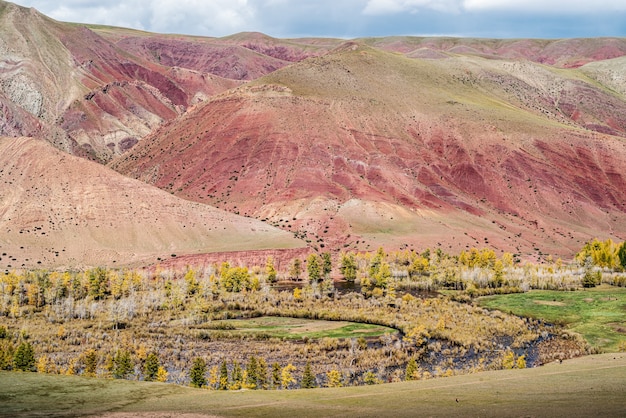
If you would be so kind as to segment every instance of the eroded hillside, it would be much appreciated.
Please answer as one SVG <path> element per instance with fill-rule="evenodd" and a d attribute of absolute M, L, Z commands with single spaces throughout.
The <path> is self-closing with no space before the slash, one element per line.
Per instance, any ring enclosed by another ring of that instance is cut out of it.
<path fill-rule="evenodd" d="M 216 97 L 172 123 L 161 127 L 145 142 L 113 163 L 113 168 L 189 199 L 204 202 L 247 215 L 268 220 L 305 238 L 316 248 L 367 248 L 381 243 L 396 246 L 440 245 L 455 248 L 487 244 L 524 255 L 547 253 L 566 255 L 590 236 L 619 235 L 626 220 L 624 162 L 626 158 L 624 98 L 575 70 L 558 70 L 530 62 L 493 61 L 478 57 L 452 57 L 441 60 L 412 59 L 350 42 L 329 54 L 297 63 Z"/>

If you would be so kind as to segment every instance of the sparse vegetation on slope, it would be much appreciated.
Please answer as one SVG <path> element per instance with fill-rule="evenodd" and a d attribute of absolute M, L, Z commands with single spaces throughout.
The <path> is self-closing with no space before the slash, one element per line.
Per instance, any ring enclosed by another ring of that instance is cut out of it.
<path fill-rule="evenodd" d="M 473 57 L 457 57 L 446 60 L 417 60 L 350 42 L 323 56 L 311 58 L 276 71 L 208 101 L 171 124 L 153 133 L 149 139 L 112 163 L 112 168 L 194 201 L 205 202 L 230 211 L 265 220 L 306 240 L 315 249 L 374 250 L 379 244 L 392 248 L 420 248 L 438 240 L 442 249 L 455 252 L 484 244 L 532 259 L 551 254 L 569 257 L 591 236 L 606 236 L 607 224 L 619 240 L 626 218 L 622 201 L 626 201 L 623 163 L 626 152 L 623 120 L 609 126 L 602 122 L 617 116 L 606 109 L 626 109 L 623 101 L 576 70 L 557 70 L 529 62 L 502 62 Z"/>
<path fill-rule="evenodd" d="M 182 200 L 160 190 L 120 175 L 98 164 L 62 153 L 43 141 L 34 139 L 0 138 L 0 271 L 25 268 L 54 267 L 79 268 L 105 263 L 110 266 L 121 266 L 153 263 L 179 255 L 222 251 L 303 247 L 304 245 L 288 233 L 255 220 L 241 217 L 207 206 Z"/>

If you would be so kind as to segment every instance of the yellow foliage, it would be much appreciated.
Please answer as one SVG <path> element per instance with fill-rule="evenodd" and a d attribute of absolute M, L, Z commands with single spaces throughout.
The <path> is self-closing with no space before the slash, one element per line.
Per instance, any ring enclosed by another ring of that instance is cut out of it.
<path fill-rule="evenodd" d="M 293 383 L 295 385 L 296 381 L 292 373 L 296 371 L 296 367 L 289 363 L 288 365 L 281 369 L 281 385 L 284 389 L 288 389 L 289 385 Z"/>
<path fill-rule="evenodd" d="M 53 373 L 57 370 L 54 364 L 48 356 L 44 355 L 37 360 L 36 366 L 37 372 L 42 373 Z"/>
<path fill-rule="evenodd" d="M 69 375 L 75 375 L 76 373 L 76 369 L 77 359 L 73 358 L 75 359 L 71 359 L 66 370 L 65 369 L 64 374 Z"/>
<path fill-rule="evenodd" d="M 168 373 L 164 367 L 160 365 L 157 372 L 156 381 L 161 382 L 166 382 L 168 377 Z"/>
<path fill-rule="evenodd" d="M 332 370 L 326 373 L 327 377 L 327 381 L 326 386 L 329 387 L 333 388 L 342 387 L 343 385 L 343 378 L 342 373 L 335 369 Z"/>
<path fill-rule="evenodd" d="M 502 367 L 505 369 L 511 369 L 515 368 L 515 354 L 511 351 L 506 351 L 503 357 L 502 363 Z"/>

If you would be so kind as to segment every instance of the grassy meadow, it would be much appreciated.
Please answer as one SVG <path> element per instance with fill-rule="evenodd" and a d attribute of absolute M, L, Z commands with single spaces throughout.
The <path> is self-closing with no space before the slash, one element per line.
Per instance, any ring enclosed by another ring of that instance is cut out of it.
<path fill-rule="evenodd" d="M 493 371 L 447 378 L 395 383 L 384 385 L 350 387 L 337 389 L 327 388 L 280 391 L 210 391 L 168 384 L 41 374 L 0 372 L 0 416 L 22 417 L 31 416 L 147 416 L 155 418 L 183 414 L 198 416 L 249 417 L 304 417 L 337 416 L 347 417 L 460 416 L 504 417 L 533 416 L 553 417 L 624 416 L 626 411 L 626 353 L 588 356 L 549 364 L 540 368 Z"/>
<path fill-rule="evenodd" d="M 240 333 L 244 335 L 261 334 L 270 338 L 299 339 L 342 338 L 379 337 L 387 333 L 397 333 L 395 329 L 377 325 L 342 321 L 326 321 L 284 317 L 261 317 L 257 318 L 220 321 L 213 325 L 218 329 L 221 325 L 235 334 Z"/>
<path fill-rule="evenodd" d="M 619 345 L 626 343 L 626 288 L 603 285 L 598 287 L 569 292 L 542 290 L 534 290 L 529 292 L 485 297 L 480 300 L 480 305 L 491 309 L 495 309 L 521 316 L 544 320 L 546 322 L 565 325 L 569 329 L 580 334 L 593 346 L 602 351 L 613 352 L 619 351 Z"/>

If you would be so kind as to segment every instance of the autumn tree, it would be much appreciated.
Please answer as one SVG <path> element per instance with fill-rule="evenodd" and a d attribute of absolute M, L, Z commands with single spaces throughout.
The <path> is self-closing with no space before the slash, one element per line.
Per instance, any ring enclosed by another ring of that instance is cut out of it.
<path fill-rule="evenodd" d="M 39 373 L 53 373 L 56 369 L 56 368 L 53 362 L 48 356 L 44 355 L 40 357 L 39 358 L 36 363 L 36 371 Z"/>
<path fill-rule="evenodd" d="M 257 368 L 257 384 L 259 388 L 264 389 L 268 389 L 268 378 L 267 371 L 268 367 L 267 363 L 265 359 L 261 357 L 258 361 Z"/>
<path fill-rule="evenodd" d="M 267 281 L 271 283 L 273 283 L 277 281 L 277 273 L 276 269 L 274 265 L 274 260 L 271 256 L 267 258 L 266 263 L 265 269 L 267 277 Z"/>
<path fill-rule="evenodd" d="M 617 253 L 620 265 L 622 271 L 626 270 L 626 241 L 621 244 L 621 245 Z"/>
<path fill-rule="evenodd" d="M 251 356 L 251 357 L 247 364 L 246 368 L 246 372 L 245 387 L 249 389 L 257 389 L 258 369 L 258 364 L 255 356 Z"/>
<path fill-rule="evenodd" d="M 417 362 L 415 358 L 411 358 L 407 364 L 405 371 L 405 380 L 410 381 L 419 379 L 418 368 Z"/>
<path fill-rule="evenodd" d="M 311 283 L 315 282 L 319 282 L 321 278 L 321 270 L 320 265 L 319 258 L 316 254 L 312 253 L 307 257 L 307 270 L 309 281 Z"/>
<path fill-rule="evenodd" d="M 322 253 L 322 274 L 324 278 L 329 278 L 332 271 L 332 257 L 330 252 L 324 252 L 326 253 Z"/>
<path fill-rule="evenodd" d="M 271 382 L 273 390 L 274 389 L 279 389 L 281 386 L 281 369 L 280 365 L 276 362 L 275 361 L 272 365 Z"/>
<path fill-rule="evenodd" d="M 209 371 L 208 388 L 212 390 L 219 389 L 220 375 L 220 368 L 216 365 L 215 365 L 211 367 Z"/>
<path fill-rule="evenodd" d="M 369 277 L 373 279 L 375 278 L 379 271 L 381 264 L 385 259 L 386 256 L 384 251 L 382 247 L 379 247 L 376 254 L 374 256 L 370 261 L 369 272 Z"/>
<path fill-rule="evenodd" d="M 221 390 L 227 390 L 229 386 L 229 374 L 227 365 L 226 360 L 223 360 L 220 367 L 220 371 L 218 389 Z"/>
<path fill-rule="evenodd" d="M 289 273 L 291 279 L 299 280 L 301 276 L 302 272 L 302 261 L 298 258 L 297 258 L 292 261 L 292 264 L 290 268 Z"/>
<path fill-rule="evenodd" d="M 418 276 L 426 274 L 428 271 L 430 266 L 429 259 L 417 254 L 413 256 L 412 261 L 408 268 L 408 273 L 410 278 L 413 279 L 417 278 Z"/>
<path fill-rule="evenodd" d="M 288 365 L 282 368 L 280 376 L 280 385 L 285 389 L 289 389 L 290 385 L 297 383 L 295 378 L 294 378 L 292 373 L 296 371 L 296 367 L 289 363 Z"/>
<path fill-rule="evenodd" d="M 512 351 L 508 350 L 504 354 L 502 361 L 502 367 L 505 369 L 511 369 L 515 368 L 515 355 Z"/>
<path fill-rule="evenodd" d="M 575 256 L 581 265 L 587 263 L 587 258 L 591 258 L 593 265 L 600 267 L 614 269 L 619 267 L 621 263 L 621 259 L 619 254 L 621 247 L 613 242 L 610 238 L 605 241 L 601 241 L 597 239 L 591 241 L 586 243 L 581 251 Z"/>
<path fill-rule="evenodd" d="M 230 390 L 238 390 L 242 388 L 244 379 L 243 378 L 243 373 L 242 369 L 240 365 L 237 361 L 233 361 L 233 368 L 231 378 L 231 383 L 229 387 Z"/>
<path fill-rule="evenodd" d="M 244 290 L 251 290 L 251 283 L 250 274 L 247 267 L 234 267 L 232 268 L 228 267 L 222 269 L 221 280 L 222 287 L 229 292 L 240 292 Z"/>
<path fill-rule="evenodd" d="M 159 366 L 158 369 L 156 377 L 156 381 L 159 382 L 166 382 L 168 378 L 169 373 L 167 371 L 163 366 Z"/>
<path fill-rule="evenodd" d="M 98 360 L 98 356 L 97 352 L 93 349 L 88 349 L 83 355 L 83 361 L 85 368 L 83 373 L 87 376 L 93 377 L 97 376 L 96 375 Z"/>
<path fill-rule="evenodd" d="M 335 388 L 342 387 L 343 385 L 343 376 L 341 372 L 335 369 L 333 369 L 326 373 L 327 379 L 326 387 Z"/>
<path fill-rule="evenodd" d="M 200 388 L 206 385 L 207 381 L 205 376 L 207 369 L 206 363 L 204 359 L 199 357 L 195 357 L 192 367 L 189 373 L 190 381 L 190 385 L 196 388 Z"/>
<path fill-rule="evenodd" d="M 108 271 L 104 268 L 100 267 L 93 269 L 88 272 L 88 292 L 91 297 L 96 300 L 103 299 L 108 291 Z"/>
<path fill-rule="evenodd" d="M 363 376 L 363 382 L 367 385 L 372 385 L 379 384 L 381 383 L 380 379 L 377 378 L 376 374 L 372 371 L 367 371 Z"/>
<path fill-rule="evenodd" d="M 13 364 L 13 360 L 15 349 L 12 343 L 9 339 L 0 339 L 0 370 L 10 370 Z"/>
<path fill-rule="evenodd" d="M 593 267 L 593 261 L 590 255 L 585 260 L 583 268 L 584 270 L 583 276 L 581 280 L 581 283 L 584 288 L 589 288 L 594 287 L 601 283 L 601 271 L 595 271 Z"/>
<path fill-rule="evenodd" d="M 355 257 L 351 252 L 347 254 L 342 254 L 341 259 L 341 263 L 340 270 L 345 280 L 352 282 L 356 281 L 357 273 L 358 269 Z"/>
<path fill-rule="evenodd" d="M 190 267 L 188 267 L 184 277 L 185 282 L 187 286 L 187 295 L 193 295 L 198 292 L 200 287 L 199 283 L 197 279 L 196 271 Z"/>

